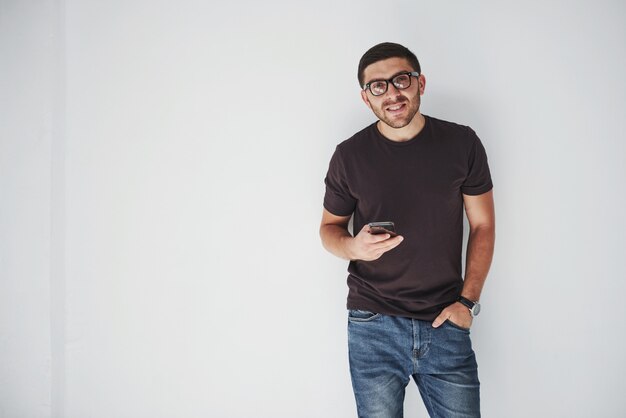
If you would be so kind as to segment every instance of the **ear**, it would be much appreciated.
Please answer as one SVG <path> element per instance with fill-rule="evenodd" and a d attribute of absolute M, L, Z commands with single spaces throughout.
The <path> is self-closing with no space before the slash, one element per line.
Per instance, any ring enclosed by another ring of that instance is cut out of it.
<path fill-rule="evenodd" d="M 371 103 L 370 103 L 368 98 L 367 95 L 366 90 L 361 90 L 361 97 L 365 104 L 371 109 L 372 109 Z"/>
<path fill-rule="evenodd" d="M 426 79 L 424 75 L 422 74 L 418 77 L 419 93 L 421 95 L 423 95 L 425 90 L 426 83 Z"/>

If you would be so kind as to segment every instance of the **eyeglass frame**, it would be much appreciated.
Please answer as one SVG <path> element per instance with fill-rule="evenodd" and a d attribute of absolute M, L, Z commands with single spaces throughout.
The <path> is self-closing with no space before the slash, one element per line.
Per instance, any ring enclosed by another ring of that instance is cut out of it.
<path fill-rule="evenodd" d="M 369 90 L 374 97 L 378 97 L 383 95 L 388 92 L 389 87 L 389 83 L 393 84 L 394 87 L 399 90 L 403 90 L 407 89 L 411 87 L 411 76 L 419 77 L 421 74 L 416 71 L 411 72 L 407 71 L 401 72 L 396 74 L 389 79 L 378 79 L 372 80 L 362 86 L 362 90 Z M 399 88 L 393 83 L 393 79 L 402 75 L 409 75 L 409 85 L 404 88 Z M 370 85 L 376 82 L 380 82 L 385 80 L 386 84 L 386 87 L 384 92 L 378 95 L 374 94 L 371 89 Z"/>

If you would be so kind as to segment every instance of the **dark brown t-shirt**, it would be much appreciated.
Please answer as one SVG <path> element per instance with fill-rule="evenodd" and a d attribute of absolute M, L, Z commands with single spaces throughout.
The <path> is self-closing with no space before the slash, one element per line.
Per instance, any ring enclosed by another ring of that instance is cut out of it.
<path fill-rule="evenodd" d="M 428 320 L 433 320 L 444 307 L 454 302 L 459 296 L 463 286 L 462 271 L 463 203 L 462 194 L 478 195 L 493 189 L 486 153 L 480 140 L 471 128 L 424 115 L 426 124 L 416 137 L 404 142 L 394 142 L 384 137 L 374 123 L 338 145 L 331 159 L 325 180 L 326 188 L 324 207 L 333 214 L 343 216 L 354 214 L 353 229 L 356 234 L 366 223 L 380 221 L 393 221 L 397 232 L 404 237 L 404 242 L 375 261 L 350 261 L 348 268 L 348 309 L 360 309 L 392 315 Z"/>

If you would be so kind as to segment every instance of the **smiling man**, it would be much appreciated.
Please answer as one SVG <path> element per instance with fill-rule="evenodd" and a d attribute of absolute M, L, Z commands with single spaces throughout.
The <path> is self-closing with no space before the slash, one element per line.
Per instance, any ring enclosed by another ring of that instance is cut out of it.
<path fill-rule="evenodd" d="M 320 234 L 324 247 L 334 255 L 348 260 L 348 334 L 350 370 L 359 418 L 402 417 L 405 388 L 412 375 L 431 417 L 480 417 L 479 383 L 476 359 L 470 340 L 470 327 L 480 308 L 479 299 L 492 259 L 495 236 L 495 220 L 491 177 L 484 147 L 475 132 L 469 127 L 420 114 L 420 100 L 425 90 L 426 81 L 416 56 L 403 45 L 382 42 L 368 50 L 359 61 L 358 75 L 362 99 L 379 120 L 338 145 L 331 159 L 325 180 L 326 188 Z M 469 221 L 469 235 L 464 278 L 462 274 L 463 210 Z M 370 227 L 370 222 L 393 222 L 394 231 Z M 352 216 L 354 235 L 349 232 L 348 223 Z"/>

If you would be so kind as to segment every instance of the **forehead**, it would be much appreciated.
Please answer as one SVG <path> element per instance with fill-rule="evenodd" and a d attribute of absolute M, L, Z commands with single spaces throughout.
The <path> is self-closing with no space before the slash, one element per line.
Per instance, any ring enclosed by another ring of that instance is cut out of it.
<path fill-rule="evenodd" d="M 371 80 L 382 79 L 387 79 L 402 71 L 415 71 L 405 58 L 394 57 L 379 61 L 369 65 L 364 70 L 364 80 L 366 83 Z"/>

